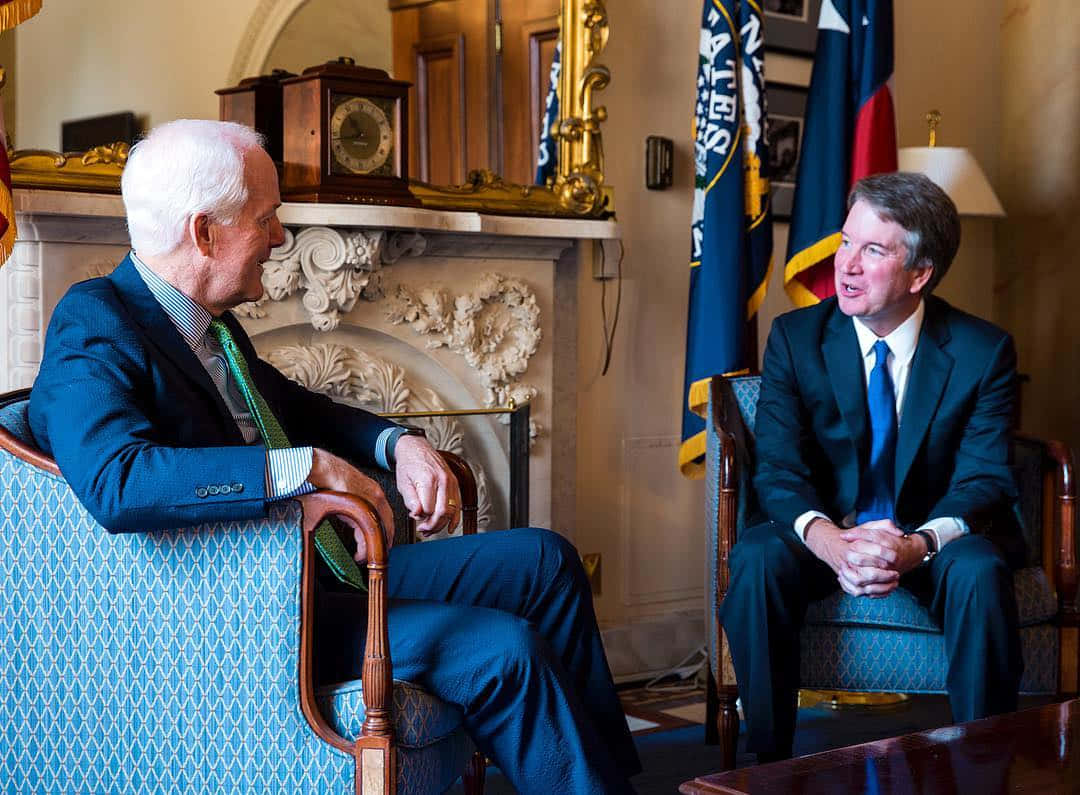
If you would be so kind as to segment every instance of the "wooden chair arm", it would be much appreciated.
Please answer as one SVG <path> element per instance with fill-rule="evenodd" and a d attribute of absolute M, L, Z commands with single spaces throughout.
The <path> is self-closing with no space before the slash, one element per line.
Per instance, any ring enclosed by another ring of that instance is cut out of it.
<path fill-rule="evenodd" d="M 1057 550 L 1055 576 L 1059 599 L 1059 605 L 1062 613 L 1075 619 L 1077 615 L 1076 597 L 1080 576 L 1077 566 L 1076 525 L 1076 499 L 1073 469 L 1074 463 L 1071 449 L 1060 441 L 1047 441 L 1046 446 L 1048 454 L 1056 463 L 1053 487 L 1053 509 L 1044 523 L 1044 543 Z M 1057 538 L 1047 535 L 1047 526 L 1052 533 L 1057 527 Z"/>
<path fill-rule="evenodd" d="M 715 518 L 716 528 L 717 593 L 716 597 L 718 605 L 726 594 L 730 578 L 729 567 L 730 552 L 736 541 L 737 508 L 738 502 L 738 475 L 736 457 L 736 444 L 734 435 L 728 429 L 733 419 L 728 416 L 729 409 L 735 403 L 730 384 L 723 376 L 713 376 L 710 386 L 712 396 L 710 421 L 719 441 L 720 449 L 719 454 L 717 514 Z"/>
<path fill-rule="evenodd" d="M 298 497 L 303 509 L 304 550 L 301 583 L 300 697 L 303 713 L 318 737 L 351 755 L 357 746 L 338 735 L 323 718 L 315 700 L 313 668 L 313 640 L 315 621 L 315 529 L 328 517 L 335 517 L 363 535 L 368 551 L 368 622 L 362 674 L 365 715 L 361 736 L 390 740 L 393 733 L 389 710 L 392 690 L 392 665 L 389 652 L 386 587 L 388 551 L 376 511 L 367 501 L 354 495 L 331 491 L 319 491 Z"/>
<path fill-rule="evenodd" d="M 478 493 L 474 473 L 463 457 L 449 451 L 442 450 L 438 451 L 457 480 L 462 501 L 461 509 L 462 517 L 462 531 L 463 535 L 475 534 L 477 529 L 478 507 Z"/>

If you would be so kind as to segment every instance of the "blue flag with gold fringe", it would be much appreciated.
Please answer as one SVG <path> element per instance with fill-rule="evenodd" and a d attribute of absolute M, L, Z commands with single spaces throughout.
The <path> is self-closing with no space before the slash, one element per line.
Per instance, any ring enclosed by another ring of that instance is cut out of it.
<path fill-rule="evenodd" d="M 549 87 L 545 103 L 545 109 L 541 122 L 540 139 L 535 180 L 536 184 L 543 185 L 556 176 L 558 163 L 558 153 L 557 142 L 552 135 L 552 128 L 559 116 L 559 102 L 558 89 L 561 67 L 561 39 L 556 45 L 549 77 Z"/>
<path fill-rule="evenodd" d="M 705 0 L 700 40 L 695 115 L 695 188 L 692 224 L 692 246 L 684 389 L 685 401 L 679 462 L 683 475 L 699 478 L 704 472 L 705 437 L 703 416 L 711 377 L 752 365 L 744 360 L 748 325 L 763 301 L 771 268 L 772 238 L 761 6 L 753 0 Z"/>

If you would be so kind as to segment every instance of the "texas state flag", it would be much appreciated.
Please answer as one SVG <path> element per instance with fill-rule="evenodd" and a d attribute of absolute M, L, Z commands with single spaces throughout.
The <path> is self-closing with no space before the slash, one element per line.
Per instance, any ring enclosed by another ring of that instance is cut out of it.
<path fill-rule="evenodd" d="M 810 86 L 791 219 L 784 279 L 786 290 L 795 304 L 805 307 L 834 294 L 833 256 L 840 243 L 840 231 L 846 216 L 846 198 L 851 186 L 866 175 L 897 170 L 897 147 L 895 117 L 889 82 L 893 72 L 893 17 L 891 0 L 823 0 L 819 19 L 817 46 Z"/>

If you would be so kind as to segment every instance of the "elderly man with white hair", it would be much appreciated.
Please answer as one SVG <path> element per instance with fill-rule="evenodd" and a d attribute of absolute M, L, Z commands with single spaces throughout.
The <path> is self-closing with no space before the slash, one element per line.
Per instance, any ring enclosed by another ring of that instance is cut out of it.
<path fill-rule="evenodd" d="M 262 296 L 261 267 L 284 238 L 276 170 L 253 130 L 232 123 L 182 120 L 159 126 L 133 148 L 121 182 L 133 250 L 110 275 L 74 285 L 57 305 L 49 326 L 43 360 L 30 400 L 30 425 L 41 448 L 53 457 L 85 508 L 111 532 L 136 532 L 263 516 L 271 502 L 322 488 L 357 494 L 373 503 L 388 528 L 393 526 L 391 510 L 379 486 L 349 462 L 395 470 L 399 491 L 422 533 L 432 533 L 457 520 L 460 499 L 456 480 L 426 440 L 387 420 L 309 392 L 261 360 L 229 309 Z M 586 579 L 574 548 L 556 533 L 529 528 L 393 548 L 388 576 L 390 642 L 395 674 L 462 708 L 469 733 L 521 792 L 631 792 L 627 777 L 640 769 L 603 651 Z M 359 678 L 366 598 L 333 578 L 344 573 L 339 549 L 324 549 L 317 596 L 316 675 L 321 683 Z M 357 538 L 357 558 L 364 557 L 363 539 Z"/>

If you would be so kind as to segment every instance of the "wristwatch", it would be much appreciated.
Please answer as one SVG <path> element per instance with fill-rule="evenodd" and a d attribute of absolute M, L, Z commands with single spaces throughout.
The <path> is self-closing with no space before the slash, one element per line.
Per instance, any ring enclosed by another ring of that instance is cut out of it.
<path fill-rule="evenodd" d="M 919 535 L 924 539 L 927 549 L 926 553 L 922 559 L 921 563 L 925 564 L 932 560 L 936 555 L 938 551 L 935 538 L 932 533 L 925 529 L 919 529 L 912 532 L 912 535 Z"/>
<path fill-rule="evenodd" d="M 387 462 L 391 468 L 396 467 L 396 457 L 394 453 L 397 442 L 404 436 L 413 436 L 426 437 L 426 433 L 424 429 L 420 427 L 406 424 L 398 424 L 387 440 L 386 451 Z"/>

